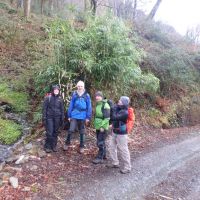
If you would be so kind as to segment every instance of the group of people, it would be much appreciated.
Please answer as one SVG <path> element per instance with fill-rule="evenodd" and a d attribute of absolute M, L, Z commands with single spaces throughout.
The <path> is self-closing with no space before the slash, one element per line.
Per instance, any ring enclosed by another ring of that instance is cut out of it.
<path fill-rule="evenodd" d="M 125 174 L 130 172 L 131 168 L 130 155 L 128 147 L 128 138 L 126 126 L 126 122 L 128 117 L 128 108 L 130 101 L 129 97 L 125 96 L 120 97 L 118 103 L 113 105 L 104 98 L 103 93 L 99 91 L 95 93 L 96 105 L 94 119 L 94 126 L 96 130 L 96 134 L 97 142 L 98 152 L 95 158 L 92 162 L 95 164 L 99 164 L 103 163 L 106 158 L 106 146 L 107 146 L 111 161 L 106 165 L 109 168 L 120 168 L 120 172 Z M 91 121 L 92 113 L 92 108 L 90 95 L 85 91 L 85 86 L 83 81 L 79 81 L 77 84 L 77 89 L 72 95 L 68 110 L 66 114 L 70 123 L 70 126 L 66 136 L 65 143 L 63 147 L 64 152 L 68 150 L 71 143 L 72 134 L 78 129 L 80 137 L 80 144 L 79 149 L 80 153 L 84 153 L 85 143 L 85 125 Z M 52 93 L 44 99 L 42 114 L 42 119 L 46 129 L 46 138 L 44 148 L 47 153 L 54 151 L 55 153 L 57 150 L 57 142 L 59 127 L 63 126 L 65 113 L 63 99 L 59 94 L 60 90 L 58 85 L 54 85 L 52 88 Z M 111 131 L 110 137 L 108 141 L 108 147 L 106 144 L 106 138 Z M 119 165 L 119 159 L 123 162 Z"/>

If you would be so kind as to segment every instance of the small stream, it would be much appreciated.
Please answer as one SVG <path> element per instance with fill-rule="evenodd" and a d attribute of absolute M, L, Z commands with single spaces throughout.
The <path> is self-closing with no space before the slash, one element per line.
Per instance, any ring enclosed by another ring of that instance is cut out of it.
<path fill-rule="evenodd" d="M 20 139 L 15 143 L 11 145 L 6 145 L 0 144 L 0 163 L 5 161 L 5 160 L 11 156 L 12 156 L 13 151 L 16 147 L 18 145 L 22 142 L 27 135 L 28 134 L 30 133 L 31 128 L 26 119 L 26 116 L 18 115 L 20 114 L 10 113 L 5 113 L 5 114 L 4 118 L 8 120 L 14 121 L 16 123 L 21 125 L 22 129 L 22 135 Z"/>

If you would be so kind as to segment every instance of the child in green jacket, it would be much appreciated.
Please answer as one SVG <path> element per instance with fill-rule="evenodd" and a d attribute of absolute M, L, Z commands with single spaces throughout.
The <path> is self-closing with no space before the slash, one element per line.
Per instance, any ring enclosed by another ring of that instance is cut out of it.
<path fill-rule="evenodd" d="M 94 164 L 98 164 L 103 163 L 103 160 L 106 156 L 106 148 L 105 141 L 108 131 L 109 127 L 110 113 L 110 107 L 106 100 L 103 100 L 103 96 L 102 92 L 98 91 L 95 95 L 96 103 L 96 109 L 94 122 L 95 130 L 96 128 L 97 145 L 99 149 L 98 153 L 96 157 L 93 161 Z"/>

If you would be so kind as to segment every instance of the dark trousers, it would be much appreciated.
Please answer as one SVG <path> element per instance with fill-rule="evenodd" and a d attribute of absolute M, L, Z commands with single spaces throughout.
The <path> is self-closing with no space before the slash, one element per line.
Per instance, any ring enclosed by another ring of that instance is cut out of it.
<path fill-rule="evenodd" d="M 106 157 L 106 146 L 105 142 L 107 134 L 107 131 L 104 130 L 104 132 L 100 132 L 100 130 L 96 130 L 97 144 L 97 145 L 99 149 L 98 153 L 96 157 L 97 158 L 102 159 Z"/>
<path fill-rule="evenodd" d="M 44 147 L 47 149 L 52 149 L 56 147 L 57 145 L 58 130 L 60 126 L 60 117 L 58 118 L 50 118 L 46 120 L 46 139 Z"/>
<path fill-rule="evenodd" d="M 66 140 L 66 144 L 70 144 L 71 140 L 71 137 L 74 132 L 75 132 L 76 128 L 78 128 L 80 136 L 80 147 L 84 147 L 85 133 L 85 120 L 75 119 L 71 119 L 70 122 L 70 128 L 69 128 Z"/>

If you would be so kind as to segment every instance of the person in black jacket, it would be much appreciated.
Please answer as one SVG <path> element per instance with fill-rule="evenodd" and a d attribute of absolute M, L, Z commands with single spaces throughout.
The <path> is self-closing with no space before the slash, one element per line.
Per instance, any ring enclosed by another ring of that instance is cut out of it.
<path fill-rule="evenodd" d="M 57 140 L 59 127 L 62 126 L 64 119 L 64 105 L 63 100 L 59 94 L 59 87 L 58 85 L 54 85 L 53 87 L 52 85 L 52 92 L 50 96 L 45 97 L 43 105 L 42 117 L 43 123 L 46 129 L 46 138 L 44 148 L 47 153 L 49 153 L 53 151 L 56 152 L 57 150 L 56 145 L 57 147 Z"/>
<path fill-rule="evenodd" d="M 109 151 L 111 159 L 111 163 L 107 165 L 107 167 L 112 168 L 117 168 L 119 167 L 119 163 L 118 154 L 122 160 L 122 164 L 120 172 L 124 174 L 130 172 L 131 168 L 130 155 L 128 147 L 128 138 L 126 124 L 128 117 L 128 111 L 129 101 L 130 103 L 129 97 L 125 96 L 122 96 L 119 101 L 117 105 L 115 105 L 112 109 L 112 114 L 111 118 L 112 126 L 112 134 L 110 140 L 109 147 Z"/>

